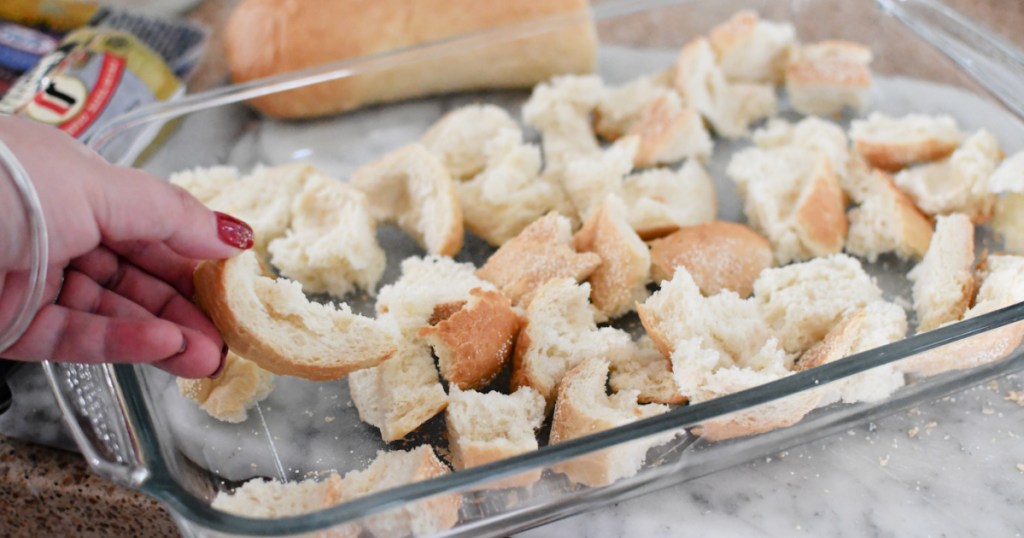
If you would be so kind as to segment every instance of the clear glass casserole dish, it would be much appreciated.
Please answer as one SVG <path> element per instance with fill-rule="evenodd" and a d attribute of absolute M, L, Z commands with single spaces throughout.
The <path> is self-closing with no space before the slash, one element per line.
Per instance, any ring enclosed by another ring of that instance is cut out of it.
<path fill-rule="evenodd" d="M 851 425 L 1023 368 L 1024 356 L 1019 346 L 1000 360 L 971 369 L 914 379 L 882 403 L 836 404 L 813 411 L 797 424 L 755 436 L 714 443 L 693 433 L 692 426 L 744 416 L 870 370 L 898 363 L 943 346 L 973 346 L 1024 319 L 1024 304 L 1018 304 L 734 394 L 476 468 L 384 491 L 308 515 L 272 520 L 242 518 L 210 508 L 213 495 L 255 475 L 294 480 L 316 471 L 362 469 L 383 444 L 372 427 L 363 425 L 347 401 L 344 382 L 318 383 L 287 379 L 242 425 L 222 425 L 206 418 L 177 395 L 168 376 L 145 367 L 46 364 L 45 369 L 78 444 L 96 473 L 162 500 L 187 536 L 277 536 L 324 532 L 331 535 L 386 534 L 387 524 L 426 511 L 445 498 L 459 498 L 458 524 L 440 535 L 502 535 L 674 484 L 845 429 Z M 286 123 L 256 116 L 242 104 L 244 99 L 444 56 L 465 47 L 484 47 L 538 33 L 553 32 L 593 15 L 599 40 L 599 73 L 611 84 L 670 66 L 679 47 L 742 8 L 756 8 L 765 19 L 792 21 L 802 41 L 841 38 L 869 44 L 876 57 L 871 69 L 878 75 L 868 108 L 896 114 L 913 112 L 950 113 L 967 132 L 984 126 L 996 134 L 1008 155 L 1024 147 L 1024 102 L 1015 94 L 1024 84 L 1024 55 L 940 4 L 925 0 L 883 0 L 873 3 L 836 0 L 662 1 L 596 2 L 592 14 L 561 16 L 212 91 L 122 117 L 91 141 L 94 147 L 115 163 L 133 165 L 135 133 L 170 120 L 177 122 L 162 144 L 141 160 L 141 167 L 163 176 L 188 167 L 232 164 L 245 171 L 255 165 L 308 161 L 338 178 L 389 150 L 412 141 L 447 108 L 474 101 L 494 102 L 516 111 L 528 92 L 505 92 L 437 97 L 375 107 L 334 118 Z M 572 486 L 556 469 L 632 444 L 653 445 L 640 472 L 603 487 Z M 866 266 L 891 300 L 909 299 L 908 264 L 886 258 Z M 721 220 L 743 220 L 738 198 L 723 173 L 728 148 L 708 164 L 718 191 Z M 389 268 L 383 283 L 395 280 L 398 260 L 419 251 L 394 233 L 381 239 L 388 246 Z M 542 470 L 542 479 L 529 488 L 490 489 L 487 484 Z M 416 440 L 444 443 L 436 424 L 430 423 Z M 483 251 L 470 245 L 458 259 L 479 261 Z M 980 249 L 999 250 L 998 242 L 981 232 Z"/>

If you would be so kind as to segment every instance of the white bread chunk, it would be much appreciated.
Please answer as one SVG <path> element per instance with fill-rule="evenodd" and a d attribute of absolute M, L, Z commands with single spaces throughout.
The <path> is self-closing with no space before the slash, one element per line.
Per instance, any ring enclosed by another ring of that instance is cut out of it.
<path fill-rule="evenodd" d="M 609 369 L 607 360 L 592 356 L 571 369 L 566 375 L 559 389 L 551 429 L 550 444 L 555 444 L 610 429 L 667 412 L 670 407 L 660 404 L 637 404 L 637 391 L 624 391 L 608 396 L 605 390 Z M 648 449 L 671 439 L 675 434 L 669 434 L 641 439 L 583 456 L 577 457 L 552 466 L 552 470 L 565 474 L 572 483 L 596 487 L 608 485 L 620 479 L 634 476 L 643 465 Z"/>
<path fill-rule="evenodd" d="M 404 438 L 425 422 L 444 410 L 448 403 L 448 397 L 438 378 L 438 373 L 429 347 L 420 343 L 403 342 L 394 356 L 376 367 L 354 372 L 348 376 L 348 384 L 351 398 L 358 411 L 360 420 L 378 428 L 384 441 L 391 442 Z"/>
<path fill-rule="evenodd" d="M 557 388 L 565 372 L 586 358 L 608 358 L 628 351 L 632 341 L 627 333 L 613 328 L 596 328 L 595 312 L 588 300 L 590 293 L 590 285 L 586 283 L 577 285 L 572 279 L 560 278 L 548 282 L 540 288 L 526 310 L 526 320 L 517 340 L 513 359 L 512 390 L 527 386 L 535 389 L 544 397 L 549 410 L 553 403 Z"/>
<path fill-rule="evenodd" d="M 851 355 L 871 350 L 903 339 L 907 332 L 906 312 L 897 305 L 884 301 L 875 301 L 863 308 L 852 312 L 830 331 L 823 340 L 803 354 L 796 366 L 796 370 L 805 370 L 842 359 Z M 860 402 L 877 402 L 885 399 L 906 383 L 903 374 L 895 365 L 887 364 L 826 385 L 821 388 L 823 395 L 819 405 L 823 406 L 839 401 L 849 404 Z"/>
<path fill-rule="evenodd" d="M 716 133 L 724 137 L 735 138 L 747 135 L 750 124 L 760 119 L 774 115 L 777 107 L 775 92 L 771 85 L 742 83 L 730 84 L 716 61 L 714 53 L 707 39 L 701 37 L 693 40 L 683 47 L 677 60 L 674 73 L 674 85 L 686 104 L 695 108 L 710 122 Z"/>
<path fill-rule="evenodd" d="M 1005 249 L 1010 252 L 1018 254 L 1024 254 L 1024 151 L 1021 151 L 1003 161 L 989 179 L 988 186 L 990 191 L 1001 195 L 996 204 L 995 211 L 990 226 L 1003 240 Z"/>
<path fill-rule="evenodd" d="M 799 46 L 792 55 L 786 69 L 786 88 L 790 103 L 797 111 L 810 115 L 839 115 L 846 106 L 860 112 L 865 107 L 872 80 L 869 66 L 872 60 L 871 50 L 866 46 L 849 41 L 831 40 Z"/>
<path fill-rule="evenodd" d="M 590 217 L 573 239 L 575 249 L 579 252 L 593 252 L 601 258 L 601 264 L 587 277 L 592 289 L 591 300 L 597 313 L 598 321 L 617 318 L 633 310 L 637 302 L 643 301 L 648 295 L 646 285 L 649 280 L 650 254 L 647 246 L 629 224 L 625 205 L 618 196 L 610 195 Z"/>
<path fill-rule="evenodd" d="M 237 168 L 229 166 L 214 166 L 210 167 L 200 167 L 179 171 L 170 175 L 169 182 L 183 188 L 204 204 L 208 204 L 213 199 L 227 186 L 238 181 L 241 177 Z"/>
<path fill-rule="evenodd" d="M 729 20 L 711 29 L 708 36 L 709 43 L 714 51 L 725 77 L 731 82 L 781 84 L 784 78 L 785 70 L 790 51 L 796 44 L 795 30 L 792 24 L 760 20 L 756 12 L 749 10 L 741 10 L 733 15 Z"/>
<path fill-rule="evenodd" d="M 471 390 L 464 391 L 457 388 L 452 389 L 446 415 L 446 426 L 453 467 L 457 470 L 466 469 L 539 449 L 535 431 L 542 426 L 545 416 L 545 401 L 539 393 L 530 387 L 523 387 L 510 394 L 495 392 L 482 393 Z M 540 479 L 541 470 L 537 469 L 502 481 L 486 484 L 487 489 L 518 487 L 526 487 Z"/>
<path fill-rule="evenodd" d="M 472 104 L 449 111 L 440 119 L 421 137 L 420 142 L 424 147 L 439 158 L 453 178 L 459 180 L 466 180 L 482 172 L 487 163 L 486 144 L 502 131 L 512 131 L 522 136 L 517 122 L 503 109 L 492 104 Z"/>
<path fill-rule="evenodd" d="M 1024 193 L 1024 151 L 1020 151 L 1002 161 L 990 177 L 988 181 L 988 187 L 989 191 L 995 194 L 1007 194 L 1012 193 L 1019 194 Z"/>
<path fill-rule="evenodd" d="M 545 159 L 548 167 L 557 168 L 575 158 L 594 154 L 600 150 L 592 128 L 591 114 L 601 100 L 604 93 L 604 87 L 600 78 L 594 75 L 561 75 L 534 87 L 532 94 L 522 108 L 523 121 L 541 132 Z"/>
<path fill-rule="evenodd" d="M 756 145 L 764 149 L 786 146 L 792 146 L 816 152 L 826 157 L 837 176 L 844 191 L 848 191 L 850 158 L 849 141 L 842 127 L 831 121 L 816 117 L 811 115 L 794 124 L 780 118 L 771 118 L 765 126 L 754 131 L 753 138 Z"/>
<path fill-rule="evenodd" d="M 677 388 L 673 375 L 671 361 L 660 352 L 648 336 L 643 336 L 639 341 L 633 344 L 628 353 L 619 354 L 611 358 L 610 367 L 609 385 L 613 392 L 636 391 L 639 403 L 681 404 L 686 401 Z"/>
<path fill-rule="evenodd" d="M 334 305 L 309 302 L 298 282 L 267 277 L 254 252 L 247 251 L 229 259 L 200 262 L 194 274 L 196 302 L 210 317 L 230 349 L 266 370 L 282 375 L 290 375 L 315 380 L 333 380 L 359 369 L 373 367 L 395 354 L 398 343 L 398 330 L 388 320 L 376 320 L 353 314 L 347 304 Z"/>
<path fill-rule="evenodd" d="M 483 146 L 487 160 L 485 169 L 468 181 L 457 183 L 456 189 L 459 196 L 466 228 L 492 245 L 499 246 L 516 235 L 532 222 L 559 206 L 562 195 L 559 186 L 540 179 L 541 161 L 540 149 L 535 145 L 523 144 L 521 132 L 503 129 Z"/>
<path fill-rule="evenodd" d="M 668 91 L 655 99 L 647 106 L 639 118 L 627 131 L 626 135 L 636 135 L 640 140 L 634 159 L 634 165 L 641 168 L 677 162 L 685 158 L 709 159 L 713 148 L 713 143 L 700 114 L 695 108 L 685 106 L 678 94 L 673 91 Z"/>
<path fill-rule="evenodd" d="M 837 177 L 827 157 L 822 153 L 791 145 L 771 149 L 749 148 L 736 153 L 730 161 L 726 173 L 735 183 L 744 203 L 744 211 L 751 227 L 760 232 L 771 242 L 776 262 L 780 264 L 833 254 L 842 250 L 847 232 L 848 223 L 845 212 L 845 199 Z"/>
<path fill-rule="evenodd" d="M 938 217 L 935 231 L 923 260 L 906 275 L 913 283 L 912 289 L 914 306 L 918 319 L 918 333 L 927 332 L 947 323 L 959 320 L 970 305 L 975 291 L 975 282 L 972 268 L 975 258 L 974 227 L 967 216 L 959 214 Z"/>
<path fill-rule="evenodd" d="M 657 75 L 642 76 L 616 88 L 609 88 L 604 91 L 594 111 L 594 131 L 606 140 L 613 141 L 624 135 L 642 116 L 651 103 L 658 98 L 672 92 L 669 82 L 663 76 Z"/>
<path fill-rule="evenodd" d="M 659 282 L 671 279 L 679 266 L 685 267 L 704 296 L 712 296 L 728 289 L 745 298 L 752 294 L 754 282 L 763 270 L 771 266 L 773 258 L 770 242 L 745 226 L 733 222 L 714 221 L 681 228 L 675 233 L 651 243 L 651 274 L 654 281 Z"/>
<path fill-rule="evenodd" d="M 897 118 L 891 117 L 879 112 L 872 112 L 867 119 L 853 121 L 851 125 L 850 136 L 858 153 L 874 167 L 891 172 L 900 170 L 910 165 L 945 158 L 958 148 L 963 138 L 955 119 L 947 115 L 932 116 L 921 114 L 910 114 Z"/>
<path fill-rule="evenodd" d="M 874 263 L 882 253 L 893 252 L 902 259 L 921 258 L 928 249 L 932 236 L 932 223 L 914 204 L 912 200 L 902 191 L 897 188 L 890 177 L 882 170 L 873 170 L 871 183 L 874 187 L 872 192 L 866 196 L 861 205 L 848 211 L 849 229 L 846 244 L 847 251 Z"/>
<path fill-rule="evenodd" d="M 803 391 L 760 405 L 752 409 L 740 411 L 706 421 L 693 429 L 693 433 L 708 441 L 718 441 L 762 433 L 796 424 L 809 412 L 817 406 L 821 397 L 819 391 Z M 789 361 L 787 355 L 779 349 L 776 340 L 770 339 L 746 364 L 720 367 L 705 375 L 698 388 L 691 392 L 691 402 L 699 403 L 775 381 L 789 374 L 786 365 Z M 693 341 L 687 341 L 686 345 L 681 345 L 673 355 L 673 370 L 678 382 L 683 382 L 682 378 L 688 374 L 683 365 L 690 361 L 682 357 L 695 354 Z"/>
<path fill-rule="evenodd" d="M 269 243 L 285 234 L 291 222 L 291 208 L 293 198 L 301 192 L 307 178 L 316 171 L 313 167 L 306 164 L 296 163 L 270 167 L 259 167 L 251 173 L 236 182 L 226 184 L 217 195 L 205 203 L 211 209 L 232 215 L 248 223 L 253 230 L 254 248 L 261 257 L 265 257 Z"/>
<path fill-rule="evenodd" d="M 906 372 L 924 375 L 935 375 L 951 370 L 970 368 L 1002 359 L 1018 348 L 1024 338 L 1024 322 L 1018 322 L 988 331 L 918 355 L 900 362 L 899 366 Z M 974 306 L 967 310 L 963 319 L 970 319 L 1024 301 L 1024 257 L 1005 255 L 991 255 L 979 269 L 982 279 Z"/>
<path fill-rule="evenodd" d="M 572 202 L 580 219 L 584 221 L 588 220 L 593 212 L 604 202 L 608 195 L 617 194 L 621 191 L 624 178 L 632 169 L 640 138 L 633 136 L 628 136 L 618 140 L 605 150 L 596 155 L 574 159 L 567 163 L 561 178 L 562 185 Z"/>
<path fill-rule="evenodd" d="M 661 282 L 661 288 L 636 309 L 647 333 L 664 356 L 671 356 L 679 342 L 694 339 L 703 339 L 703 345 L 717 355 L 725 366 L 755 354 L 769 338 L 770 331 L 754 299 L 742 299 L 735 292 L 727 291 L 705 298 L 687 269 L 681 266 L 677 268 L 671 281 Z"/>
<path fill-rule="evenodd" d="M 754 283 L 754 297 L 765 319 L 787 353 L 801 353 L 822 339 L 847 314 L 881 298 L 881 291 L 871 277 L 866 274 L 858 260 L 842 253 L 782 267 L 766 269 Z"/>
<path fill-rule="evenodd" d="M 649 169 L 626 177 L 621 190 L 621 196 L 627 207 L 629 223 L 642 239 L 649 240 L 667 235 L 682 227 L 712 221 L 717 213 L 717 200 L 713 181 L 702 165 L 692 158 L 677 170 L 666 168 Z"/>
<path fill-rule="evenodd" d="M 470 299 L 443 319 L 435 319 L 443 316 L 458 303 L 437 306 L 429 325 L 419 329 L 418 336 L 429 344 L 437 357 L 440 374 L 450 385 L 464 389 L 479 389 L 490 383 L 501 371 L 511 356 L 512 350 L 521 322 L 507 298 L 497 291 L 474 288 L 470 293 Z"/>
<path fill-rule="evenodd" d="M 178 378 L 177 383 L 180 393 L 184 396 L 197 402 L 202 409 L 215 419 L 231 423 L 240 423 L 247 419 L 249 409 L 267 397 L 273 391 L 275 375 L 229 351 L 226 356 L 223 371 L 215 378 L 190 379 Z"/>
<path fill-rule="evenodd" d="M 495 285 L 515 305 L 526 306 L 540 287 L 550 280 L 567 277 L 577 282 L 584 280 L 601 264 L 601 258 L 596 253 L 577 253 L 572 246 L 571 224 L 568 219 L 553 212 L 532 223 L 513 239 L 503 244 L 475 273 L 478 277 Z"/>
<path fill-rule="evenodd" d="M 953 213 L 964 213 L 976 224 L 984 223 L 991 217 L 996 199 L 988 187 L 989 180 L 1003 156 L 998 140 L 988 131 L 981 129 L 968 138 L 951 156 L 943 160 L 906 169 L 895 175 L 895 183 L 913 198 L 917 206 L 929 215 L 941 215 Z"/>
<path fill-rule="evenodd" d="M 268 481 L 261 478 L 255 478 L 246 482 L 230 493 L 222 491 L 218 492 L 211 503 L 211 507 L 219 511 L 241 516 L 262 519 L 274 519 L 300 515 L 318 511 L 341 503 L 344 499 L 344 485 L 337 473 L 330 472 L 324 480 L 311 478 L 297 482 L 288 482 Z"/>
<path fill-rule="evenodd" d="M 450 470 L 437 456 L 430 445 L 422 445 L 407 451 L 380 451 L 374 460 L 366 469 L 347 473 L 341 481 L 346 501 L 409 484 L 424 481 L 449 474 Z M 458 522 L 458 511 L 462 501 L 460 494 L 436 495 L 425 500 L 409 503 L 404 503 L 397 507 L 366 518 L 364 525 L 373 536 L 427 536 L 442 532 L 453 527 Z"/>
<path fill-rule="evenodd" d="M 395 150 L 353 172 L 349 183 L 367 195 L 371 214 L 380 221 L 395 223 L 404 231 L 412 237 L 430 254 L 453 255 L 461 249 L 463 241 L 463 217 L 453 179 L 441 161 L 421 144 L 414 143 Z"/>
<path fill-rule="evenodd" d="M 335 179 L 315 173 L 307 178 L 305 186 L 293 201 L 291 225 L 285 236 L 272 241 L 268 248 L 271 264 L 278 268 L 281 275 L 301 282 L 304 292 L 312 294 L 328 293 L 336 297 L 342 297 L 353 291 L 356 286 L 373 294 L 385 268 L 385 253 L 376 240 L 376 222 L 369 213 L 365 196 L 359 191 Z"/>
<path fill-rule="evenodd" d="M 448 257 L 430 255 L 425 257 L 409 257 L 401 263 L 401 277 L 393 283 L 382 288 L 379 292 L 375 306 L 378 316 L 388 315 L 396 320 L 404 336 L 411 341 L 416 339 L 421 328 L 430 325 L 439 305 L 463 304 L 471 300 L 471 290 L 479 288 L 483 291 L 496 290 L 493 285 L 477 277 L 472 263 L 459 263 Z"/>

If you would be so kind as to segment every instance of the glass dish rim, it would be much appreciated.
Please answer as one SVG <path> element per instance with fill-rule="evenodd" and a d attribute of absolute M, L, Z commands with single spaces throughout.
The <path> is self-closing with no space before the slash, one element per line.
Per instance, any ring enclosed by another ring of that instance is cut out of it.
<path fill-rule="evenodd" d="M 134 427 L 136 448 L 140 449 L 147 476 L 139 480 L 138 488 L 167 503 L 176 516 L 218 532 L 273 535 L 316 531 L 349 522 L 431 496 L 452 492 L 500 478 L 538 468 L 628 441 L 687 427 L 699 422 L 789 396 L 982 333 L 1024 320 L 1024 302 L 1008 307 L 806 371 L 799 372 L 776 381 L 699 404 L 681 407 L 659 416 L 478 467 L 377 493 L 310 514 L 272 520 L 242 517 L 215 510 L 184 489 L 169 472 L 158 441 L 147 428 Z M 177 101 L 144 107 L 107 123 L 87 143 L 94 148 L 131 128 L 247 100 L 251 98 L 401 64 L 417 58 L 444 54 L 456 47 L 502 42 L 555 30 L 591 18 L 598 21 L 670 6 L 680 6 L 707 0 L 619 0 L 582 11 L 556 15 L 366 57 L 361 57 L 242 84 L 209 90 Z M 136 366 L 106 366 L 108 372 L 124 399 L 126 418 L 135 426 L 153 423 L 143 395 Z M 909 0 L 875 0 L 878 8 L 886 15 L 893 16 L 893 6 Z M 943 9 L 950 8 L 927 0 L 910 0 Z M 915 31 L 897 12 L 894 18 Z"/>

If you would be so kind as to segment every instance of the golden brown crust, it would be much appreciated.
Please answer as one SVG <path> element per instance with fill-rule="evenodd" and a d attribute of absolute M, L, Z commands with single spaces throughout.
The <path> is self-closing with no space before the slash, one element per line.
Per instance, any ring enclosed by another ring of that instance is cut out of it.
<path fill-rule="evenodd" d="M 794 368 L 797 372 L 820 366 L 850 355 L 858 335 L 862 332 L 867 314 L 866 309 L 861 309 L 850 315 L 829 331 L 823 340 L 814 345 L 803 354 Z"/>
<path fill-rule="evenodd" d="M 520 324 L 519 316 L 514 312 L 508 299 L 496 291 L 486 291 L 476 288 L 469 292 L 478 299 L 474 304 L 468 303 L 442 321 L 420 329 L 419 336 L 427 341 L 438 355 L 441 374 L 446 380 L 464 390 L 482 388 L 491 382 L 500 372 L 509 359 Z"/>
<path fill-rule="evenodd" d="M 616 215 L 610 198 L 594 212 L 574 238 L 574 246 L 578 252 L 593 252 L 600 257 L 601 263 L 588 277 L 591 287 L 591 301 L 599 315 L 606 318 L 618 317 L 634 308 L 635 303 L 646 296 L 645 286 L 649 275 L 650 261 L 647 248 L 626 222 L 622 214 Z"/>
<path fill-rule="evenodd" d="M 955 151 L 959 145 L 959 141 L 950 139 L 927 138 L 902 142 L 887 141 L 886 142 L 860 138 L 854 138 L 854 148 L 868 162 L 875 167 L 890 172 L 898 171 L 914 163 L 933 161 L 947 157 Z"/>
<path fill-rule="evenodd" d="M 495 284 L 514 305 L 527 306 L 534 294 L 543 284 L 555 278 L 568 277 L 580 281 L 588 277 L 601 263 L 601 257 L 592 253 L 578 253 L 559 239 L 558 213 L 550 213 L 531 224 L 518 235 L 501 246 L 476 273 L 478 277 Z"/>
<path fill-rule="evenodd" d="M 639 168 L 654 166 L 666 160 L 663 153 L 681 134 L 690 130 L 693 123 L 702 121 L 701 116 L 695 110 L 688 108 L 674 110 L 671 99 L 668 95 L 663 95 L 650 103 L 639 120 L 628 130 L 627 135 L 635 135 L 640 138 L 634 158 L 634 165 Z"/>
<path fill-rule="evenodd" d="M 528 330 L 529 320 L 523 319 L 521 325 L 514 348 L 512 362 L 512 371 L 510 383 L 510 393 L 524 387 L 536 388 L 539 384 L 534 381 L 530 375 L 530 369 L 526 367 L 525 358 L 532 343 Z M 550 400 L 550 395 L 542 394 L 548 402 Z"/>
<path fill-rule="evenodd" d="M 651 274 L 655 282 L 670 280 L 678 266 L 685 266 L 704 296 L 714 295 L 724 290 L 730 290 L 746 298 L 753 292 L 753 283 L 762 270 L 772 265 L 773 256 L 771 246 L 767 239 L 742 224 L 720 221 L 715 221 L 681 228 L 670 236 L 651 242 Z"/>
<path fill-rule="evenodd" d="M 902 224 L 901 237 L 908 250 L 917 258 L 922 258 L 927 251 L 933 234 L 934 226 L 933 222 L 918 208 L 910 197 L 896 186 L 891 177 L 883 172 L 876 172 L 881 179 L 881 185 L 894 197 L 899 215 L 897 220 Z"/>
<path fill-rule="evenodd" d="M 738 45 L 743 43 L 750 39 L 758 22 L 757 13 L 751 10 L 741 10 L 733 15 L 729 20 L 713 28 L 708 35 L 708 40 L 717 57 L 721 58 Z"/>
<path fill-rule="evenodd" d="M 845 197 L 836 175 L 827 158 L 821 158 L 810 182 L 806 188 L 796 210 L 795 219 L 797 226 L 797 232 L 803 242 L 816 257 L 840 252 L 844 245 L 849 223 L 845 211 Z"/>
<path fill-rule="evenodd" d="M 500 0 L 415 0 L 339 1 L 313 5 L 292 0 L 244 0 L 235 8 L 225 26 L 224 39 L 225 52 L 233 81 L 237 83 L 404 47 L 561 13 L 587 12 L 586 0 L 529 1 L 510 4 Z M 457 53 L 258 98 L 252 104 L 267 115 L 292 118 L 309 117 L 340 112 L 366 104 L 467 89 L 530 87 L 557 74 L 590 72 L 594 68 L 596 43 L 592 22 L 588 19 L 564 29 L 489 47 L 464 47 Z"/>
<path fill-rule="evenodd" d="M 663 333 L 660 328 L 660 320 L 657 313 L 651 308 L 642 303 L 636 305 L 636 309 L 642 325 L 657 349 L 666 357 L 670 356 L 674 350 L 674 346 Z"/>

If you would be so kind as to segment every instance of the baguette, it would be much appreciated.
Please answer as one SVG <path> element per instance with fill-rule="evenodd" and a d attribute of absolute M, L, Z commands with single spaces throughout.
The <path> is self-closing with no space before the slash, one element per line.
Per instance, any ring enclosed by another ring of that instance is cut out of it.
<path fill-rule="evenodd" d="M 661 404 L 637 404 L 637 391 L 619 392 L 610 396 L 605 391 L 609 370 L 608 361 L 592 356 L 569 370 L 559 388 L 549 442 L 553 445 L 668 412 L 669 407 Z M 668 441 L 676 434 L 672 433 L 629 442 L 591 454 L 576 457 L 552 466 L 552 470 L 565 474 L 571 482 L 596 487 L 608 485 L 620 479 L 635 475 L 643 465 L 648 449 Z"/>
<path fill-rule="evenodd" d="M 842 127 L 834 122 L 813 116 L 809 116 L 793 124 L 781 118 L 773 118 L 763 127 L 754 131 L 753 140 L 758 147 L 765 149 L 784 147 L 795 147 L 814 152 L 825 157 L 838 178 L 841 186 L 851 198 L 859 201 L 853 192 L 850 176 L 851 156 L 849 149 L 849 141 Z"/>
<path fill-rule="evenodd" d="M 708 39 L 724 75 L 731 82 L 781 84 L 784 78 L 786 65 L 791 49 L 796 46 L 795 31 L 791 24 L 760 20 L 756 12 L 749 10 L 743 10 L 736 13 L 727 21 L 715 27 L 709 32 Z"/>
<path fill-rule="evenodd" d="M 316 380 L 338 379 L 356 370 L 376 366 L 393 355 L 398 347 L 397 329 L 385 320 L 375 320 L 354 314 L 344 302 L 339 307 L 308 302 L 297 282 L 264 276 L 260 263 L 251 250 L 229 259 L 201 262 L 194 273 L 196 302 L 210 317 L 230 349 L 270 372 Z"/>
<path fill-rule="evenodd" d="M 753 290 L 753 283 L 763 270 L 772 265 L 772 250 L 768 241 L 745 226 L 730 222 L 715 221 L 681 228 L 677 232 L 651 243 L 651 276 L 657 282 L 671 279 L 677 267 L 685 267 L 704 296 L 711 296 L 727 290 L 735 292 L 742 298 L 749 297 Z"/>
<path fill-rule="evenodd" d="M 197 402 L 202 409 L 215 419 L 231 423 L 239 423 L 248 419 L 248 409 L 269 396 L 273 389 L 275 375 L 229 351 L 226 356 L 223 371 L 215 378 L 194 379 L 178 378 L 177 383 L 180 393 L 184 396 Z"/>
<path fill-rule="evenodd" d="M 865 195 L 860 206 L 848 211 L 849 228 L 846 244 L 847 252 L 864 257 L 871 262 L 875 262 L 882 253 L 893 252 L 902 259 L 920 258 L 924 256 L 932 239 L 933 227 L 932 222 L 921 212 L 907 195 L 896 187 L 890 176 L 879 170 L 872 170 L 871 192 Z"/>
<path fill-rule="evenodd" d="M 913 284 L 912 290 L 915 310 L 918 317 L 918 333 L 927 332 L 947 323 L 959 320 L 970 305 L 975 293 L 975 281 L 972 269 L 975 257 L 974 226 L 964 214 L 939 216 L 929 247 L 922 261 L 906 275 Z"/>
<path fill-rule="evenodd" d="M 785 83 L 790 102 L 794 109 L 808 115 L 839 115 L 846 106 L 860 112 L 866 105 L 868 93 L 872 84 L 872 76 L 869 67 L 873 57 L 870 49 L 863 45 L 847 41 L 834 40 L 805 45 L 797 48 L 786 68 Z"/>
<path fill-rule="evenodd" d="M 364 105 L 462 90 L 506 88 L 527 88 L 560 73 L 589 73 L 595 65 L 596 38 L 585 0 L 521 1 L 512 10 L 503 2 L 381 0 L 369 3 L 346 0 L 312 6 L 283 0 L 244 0 L 234 9 L 224 28 L 225 55 L 233 83 L 240 83 L 320 65 L 362 57 L 548 16 L 577 14 L 579 18 L 558 29 L 484 47 L 464 47 L 455 52 L 387 68 L 371 70 L 344 78 L 258 98 L 251 105 L 267 115 L 286 118 L 305 118 L 347 111 Z"/>
<path fill-rule="evenodd" d="M 713 220 L 717 212 L 717 201 L 713 181 L 702 165 L 698 161 L 691 159 L 676 171 L 666 168 L 655 168 L 632 174 L 626 177 L 622 185 L 621 196 L 627 206 L 629 224 L 643 240 L 651 240 L 673 233 L 681 227 L 695 225 Z"/>
<path fill-rule="evenodd" d="M 700 114 L 695 108 L 684 106 L 677 92 L 667 91 L 649 103 L 635 123 L 626 131 L 626 135 L 634 135 L 639 138 L 638 147 L 634 159 L 634 165 L 641 168 L 677 162 L 685 158 L 708 159 L 712 153 L 713 143 L 704 125 Z"/>
<path fill-rule="evenodd" d="M 937 160 L 946 157 L 956 150 L 963 138 L 955 120 L 948 115 L 934 116 L 915 114 L 894 118 L 875 111 L 865 120 L 854 120 L 851 125 L 850 136 L 853 140 L 855 149 L 873 166 L 889 172 L 894 172 L 914 164 Z"/>
<path fill-rule="evenodd" d="M 429 254 L 453 255 L 461 249 L 463 242 L 463 220 L 461 208 L 452 178 L 439 159 L 420 144 L 412 144 L 396 150 L 356 170 L 350 179 L 351 185 L 367 194 L 370 211 L 378 220 L 395 223 L 418 242 Z"/>

